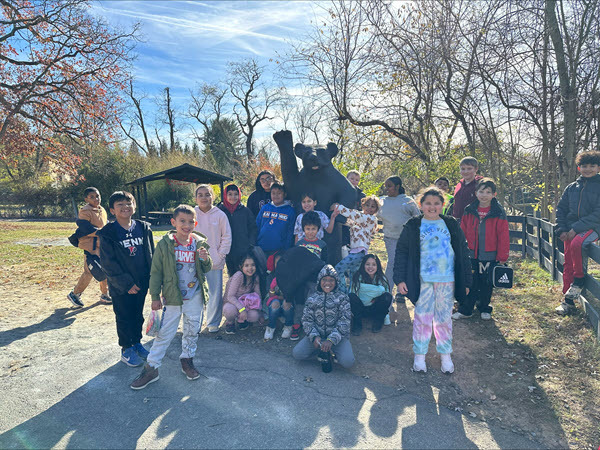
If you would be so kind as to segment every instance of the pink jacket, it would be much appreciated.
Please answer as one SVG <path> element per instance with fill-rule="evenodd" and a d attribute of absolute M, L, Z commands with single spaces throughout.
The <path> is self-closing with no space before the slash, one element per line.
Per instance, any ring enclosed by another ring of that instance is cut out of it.
<path fill-rule="evenodd" d="M 225 289 L 224 300 L 226 303 L 230 303 L 235 306 L 238 310 L 245 306 L 249 309 L 260 309 L 260 300 L 261 296 L 260 289 L 260 284 L 257 275 L 254 285 L 243 286 L 244 275 L 241 271 L 237 271 L 228 281 Z M 258 305 L 256 305 L 256 299 L 258 299 Z"/>
<path fill-rule="evenodd" d="M 214 206 L 207 212 L 202 212 L 198 206 L 195 207 L 197 224 L 194 230 L 199 232 L 207 237 L 207 241 L 210 247 L 209 252 L 213 263 L 212 270 L 222 270 L 225 265 L 225 257 L 230 251 L 232 240 L 232 235 L 230 225 L 227 216 L 218 208 Z"/>

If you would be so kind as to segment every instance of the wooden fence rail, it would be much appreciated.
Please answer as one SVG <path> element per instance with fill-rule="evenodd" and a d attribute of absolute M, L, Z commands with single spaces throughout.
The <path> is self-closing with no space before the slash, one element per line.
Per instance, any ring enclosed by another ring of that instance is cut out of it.
<path fill-rule="evenodd" d="M 562 282 L 562 270 L 564 262 L 564 249 L 563 242 L 555 236 L 554 231 L 555 225 L 546 220 L 529 216 L 508 216 L 509 223 L 520 225 L 520 229 L 510 231 L 511 243 L 510 250 L 520 252 L 522 257 L 529 257 L 537 261 L 540 266 L 549 272 L 554 280 Z M 600 306 L 600 282 L 591 275 L 586 274 L 585 283 L 585 288 L 580 297 L 580 303 L 594 329 L 598 339 L 600 342 Z M 584 256 L 584 266 L 587 266 L 588 258 L 600 264 L 600 249 L 598 245 L 592 244 Z M 512 242 L 520 239 L 520 244 Z"/>

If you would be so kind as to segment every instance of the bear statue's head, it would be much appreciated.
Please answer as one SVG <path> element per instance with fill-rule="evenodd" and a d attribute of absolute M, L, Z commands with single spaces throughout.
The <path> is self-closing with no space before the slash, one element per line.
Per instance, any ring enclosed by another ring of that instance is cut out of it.
<path fill-rule="evenodd" d="M 319 145 L 312 145 L 296 144 L 294 150 L 295 155 L 303 161 L 303 167 L 307 170 L 318 170 L 332 165 L 331 161 L 337 154 L 339 150 L 336 144 L 329 142 L 326 147 Z"/>

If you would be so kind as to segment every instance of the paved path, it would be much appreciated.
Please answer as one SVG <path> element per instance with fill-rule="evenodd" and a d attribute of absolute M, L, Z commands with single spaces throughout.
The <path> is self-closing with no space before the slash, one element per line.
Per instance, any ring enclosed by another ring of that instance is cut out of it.
<path fill-rule="evenodd" d="M 114 361 L 116 350 L 114 344 L 93 352 L 64 350 L 58 345 L 51 345 L 55 350 L 36 360 L 35 367 L 25 365 L 11 376 L 1 376 L 0 417 L 0 448 L 46 447 L 99 448 L 148 448 L 185 447 L 240 448 L 333 447 L 420 448 L 533 448 L 536 444 L 523 437 L 470 418 L 389 386 L 385 386 L 335 367 L 331 374 L 323 374 L 316 362 L 298 363 L 290 357 L 258 349 L 246 349 L 242 356 L 238 345 L 206 337 L 200 338 L 197 365 L 204 377 L 190 383 L 181 372 L 178 360 L 180 341 L 179 336 L 171 345 L 160 371 L 161 380 L 140 391 L 132 391 L 127 385 L 139 371 Z M 1 366 L 10 364 L 4 359 Z"/>

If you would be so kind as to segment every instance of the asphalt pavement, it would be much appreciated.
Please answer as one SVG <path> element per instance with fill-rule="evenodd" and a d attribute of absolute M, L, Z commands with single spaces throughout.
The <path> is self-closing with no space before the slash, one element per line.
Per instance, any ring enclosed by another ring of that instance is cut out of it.
<path fill-rule="evenodd" d="M 518 434 L 479 421 L 407 393 L 401 388 L 383 385 L 336 366 L 330 374 L 322 373 L 317 361 L 297 362 L 292 357 L 202 336 L 195 363 L 203 377 L 191 382 L 182 374 L 178 360 L 181 340 L 179 335 L 171 344 L 160 371 L 160 380 L 139 391 L 133 391 L 127 386 L 141 369 L 130 368 L 115 360 L 118 349 L 111 344 L 92 352 L 69 348 L 61 350 L 60 341 L 51 350 L 32 358 L 33 364 L 21 364 L 20 370 L 1 376 L 2 394 L 0 401 L 0 448 L 254 448 L 347 447 L 370 448 L 536 448 L 540 445 Z"/>

